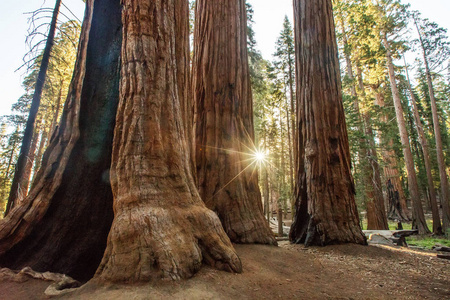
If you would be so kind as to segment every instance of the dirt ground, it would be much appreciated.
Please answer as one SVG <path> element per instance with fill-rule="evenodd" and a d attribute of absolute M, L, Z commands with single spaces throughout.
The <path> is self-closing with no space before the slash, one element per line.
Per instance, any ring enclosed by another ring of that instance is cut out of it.
<path fill-rule="evenodd" d="M 349 299 L 450 299 L 450 261 L 435 258 L 435 254 L 410 250 L 406 248 L 397 248 L 349 245 L 331 246 L 323 248 L 307 248 L 281 241 L 279 247 L 256 245 L 235 245 L 243 264 L 244 274 L 233 274 L 217 271 L 206 266 L 193 278 L 178 282 L 165 281 L 143 285 L 113 285 L 103 286 L 90 282 L 75 291 L 54 299 L 123 299 L 127 300 L 138 299 Z M 43 292 L 50 283 L 31 279 L 21 283 L 6 281 L 0 282 L 0 300 L 47 299 Z"/>

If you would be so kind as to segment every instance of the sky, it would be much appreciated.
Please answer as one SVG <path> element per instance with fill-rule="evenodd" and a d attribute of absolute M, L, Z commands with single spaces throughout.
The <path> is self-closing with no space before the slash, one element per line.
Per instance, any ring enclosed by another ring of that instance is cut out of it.
<path fill-rule="evenodd" d="M 0 116 L 10 113 L 11 106 L 24 92 L 21 86 L 24 76 L 24 70 L 14 71 L 23 64 L 22 58 L 27 51 L 25 44 L 28 26 L 27 21 L 29 15 L 24 14 L 42 7 L 54 7 L 55 0 L 16 0 L 14 1 L 3 1 L 0 13 L 0 40 L 3 44 L 0 48 Z M 272 55 L 275 51 L 275 42 L 281 31 L 284 17 L 286 14 L 292 21 L 293 17 L 292 0 L 248 0 L 254 8 L 254 28 L 256 36 L 257 46 L 265 59 L 272 60 Z M 424 17 L 436 22 L 441 26 L 450 29 L 450 0 L 404 0 L 405 3 L 410 3 L 412 9 L 420 11 Z M 81 20 L 84 12 L 84 3 L 80 0 L 63 0 L 64 4 Z M 71 15 L 63 6 L 61 10 L 65 15 Z"/>

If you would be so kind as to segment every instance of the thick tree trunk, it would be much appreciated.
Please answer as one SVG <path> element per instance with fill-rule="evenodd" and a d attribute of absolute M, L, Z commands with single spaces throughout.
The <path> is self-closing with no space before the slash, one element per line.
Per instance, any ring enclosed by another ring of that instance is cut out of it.
<path fill-rule="evenodd" d="M 12 183 L 9 197 L 5 213 L 6 216 L 15 205 L 15 203 L 20 196 L 20 185 L 23 181 L 26 175 L 26 165 L 27 163 L 34 132 L 35 122 L 39 108 L 43 89 L 45 83 L 47 70 L 49 63 L 50 55 L 53 44 L 61 2 L 61 0 L 57 0 L 54 8 L 49 32 L 47 38 L 37 79 L 34 93 L 29 114 L 26 125 L 19 155 L 16 165 L 16 169 Z"/>
<path fill-rule="evenodd" d="M 382 192 L 381 177 L 376 148 L 374 140 L 374 136 L 369 114 L 364 114 L 365 128 L 365 133 L 368 138 L 368 143 L 367 158 L 369 161 L 368 180 L 366 190 L 372 200 L 368 202 L 367 213 L 368 224 L 367 229 L 370 230 L 387 230 L 389 229 L 383 194 Z"/>
<path fill-rule="evenodd" d="M 382 36 L 382 40 L 386 50 L 386 54 L 387 64 L 390 82 L 393 98 L 397 121 L 399 129 L 400 137 L 403 148 L 403 152 L 405 161 L 408 179 L 408 186 L 413 207 L 413 222 L 419 231 L 419 234 L 423 234 L 430 233 L 426 223 L 419 192 L 416 173 L 407 130 L 406 127 L 400 95 L 397 86 L 395 75 L 394 66 L 392 61 L 392 57 L 386 35 L 383 32 Z"/>
<path fill-rule="evenodd" d="M 122 13 L 123 33 L 120 92 L 120 100 L 115 127 L 111 173 L 111 181 L 114 198 L 114 220 L 108 238 L 108 244 L 102 261 L 95 276 L 100 280 L 137 282 L 161 278 L 177 279 L 190 277 L 202 266 L 202 260 L 220 269 L 237 272 L 241 272 L 241 264 L 228 237 L 220 225 L 220 221 L 214 213 L 205 207 L 197 191 L 190 167 L 190 154 L 185 126 L 183 103 L 187 97 L 186 91 L 188 80 L 178 76 L 189 77 L 187 53 L 188 41 L 188 0 L 124 0 Z"/>
<path fill-rule="evenodd" d="M 206 205 L 217 213 L 227 234 L 233 242 L 275 244 L 276 242 L 270 229 L 264 218 L 256 169 L 257 165 L 251 152 L 256 150 L 254 143 L 253 116 L 252 98 L 248 66 L 246 28 L 247 30 L 245 0 L 198 0 L 197 5 L 194 40 L 193 82 L 195 102 L 197 110 L 196 127 L 196 158 L 199 193 Z"/>
<path fill-rule="evenodd" d="M 439 211 L 437 203 L 436 195 L 431 168 L 431 164 L 428 145 L 427 139 L 424 132 L 417 105 L 415 96 L 411 86 L 408 69 L 406 65 L 406 59 L 405 61 L 405 65 L 409 91 L 414 111 L 414 116 L 420 144 L 421 144 L 423 152 L 423 157 L 427 176 L 429 196 L 430 200 L 430 204 L 432 212 L 433 226 L 433 234 L 443 234 L 442 230 L 440 218 Z"/>
<path fill-rule="evenodd" d="M 119 1 L 101 0 L 88 0 L 74 73 L 61 121 L 44 155 L 42 166 L 24 203 L 12 210 L 5 219 L 0 222 L 0 266 L 16 269 L 29 266 L 38 271 L 49 271 L 63 273 L 80 280 L 86 280 L 92 277 L 102 257 L 113 216 L 111 187 L 108 178 L 111 161 L 111 150 L 119 88 L 119 59 L 121 40 L 120 5 Z"/>
<path fill-rule="evenodd" d="M 296 216 L 290 232 L 291 242 L 309 245 L 323 245 L 343 243 L 367 244 L 359 224 L 359 219 L 354 196 L 355 190 L 350 168 L 350 155 L 342 100 L 340 71 L 337 50 L 331 0 L 294 0 L 295 34 L 295 41 L 297 60 L 297 86 L 298 142 L 296 150 L 297 165 L 296 170 Z"/>
<path fill-rule="evenodd" d="M 425 49 L 421 31 L 420 32 L 416 19 L 415 23 L 423 52 L 424 63 L 425 65 L 425 70 L 431 105 L 433 122 L 434 132 L 435 133 L 436 149 L 439 173 L 441 184 L 441 198 L 442 212 L 443 228 L 445 234 L 450 227 L 450 199 L 448 179 L 446 171 L 446 166 L 444 158 L 443 150 L 443 146 L 441 134 L 440 125 L 433 85 L 428 59 Z"/>

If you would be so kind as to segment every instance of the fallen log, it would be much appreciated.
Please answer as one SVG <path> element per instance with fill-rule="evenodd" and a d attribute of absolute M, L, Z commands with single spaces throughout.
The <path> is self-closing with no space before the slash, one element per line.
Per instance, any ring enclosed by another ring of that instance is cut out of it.
<path fill-rule="evenodd" d="M 437 254 L 437 258 L 445 259 L 450 260 L 450 255 L 448 254 Z"/>
<path fill-rule="evenodd" d="M 438 246 L 440 247 L 434 247 L 433 250 L 441 252 L 450 252 L 450 247 Z"/>
<path fill-rule="evenodd" d="M 407 247 L 406 239 L 404 239 L 408 236 L 410 236 L 418 233 L 418 230 L 363 230 L 363 233 L 369 238 L 369 240 L 372 235 L 379 235 L 385 237 L 385 238 L 390 240 L 395 244 L 398 246 L 402 246 Z"/>

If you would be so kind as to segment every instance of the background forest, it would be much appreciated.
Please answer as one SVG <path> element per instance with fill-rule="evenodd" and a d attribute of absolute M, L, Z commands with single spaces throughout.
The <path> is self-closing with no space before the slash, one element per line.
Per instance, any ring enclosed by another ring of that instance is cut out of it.
<path fill-rule="evenodd" d="M 450 44 L 446 30 L 400 1 L 394 0 L 342 0 L 333 2 L 343 82 L 344 103 L 352 158 L 352 170 L 355 181 L 358 207 L 364 229 L 387 229 L 387 219 L 412 223 L 416 227 L 427 220 L 430 232 L 441 233 L 449 227 L 447 174 L 450 166 L 449 140 Z M 253 92 L 256 145 L 265 155 L 265 163 L 260 166 L 259 179 L 267 218 L 283 213 L 286 223 L 292 217 L 295 158 L 293 154 L 296 133 L 295 80 L 295 54 L 292 24 L 286 15 L 272 61 L 265 60 L 258 49 L 253 32 L 253 8 L 248 4 L 248 50 Z M 27 192 L 40 165 L 44 151 L 58 123 L 73 71 L 81 23 L 68 13 L 59 22 L 26 168 L 26 177 L 20 187 L 23 196 Z M 13 106 L 13 114 L 1 117 L 0 142 L 0 212 L 4 211 L 6 205 L 43 51 L 39 39 L 40 25 L 39 16 L 50 15 L 51 11 L 38 11 L 29 39 L 30 51 L 25 67 L 29 70 L 23 82 L 26 92 Z M 407 176 L 407 168 L 417 173 L 417 179 Z M 405 152 L 406 142 L 410 143 L 411 155 Z"/>

